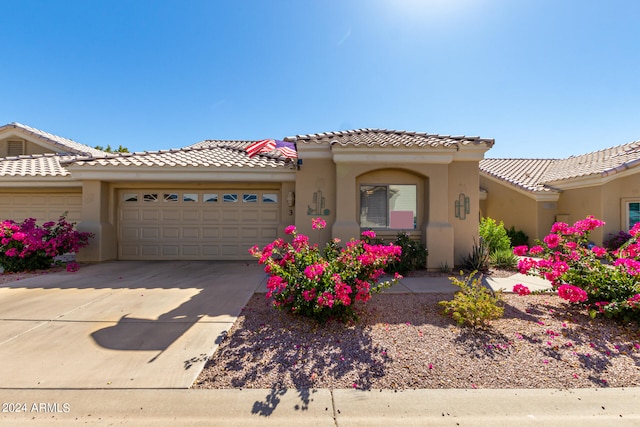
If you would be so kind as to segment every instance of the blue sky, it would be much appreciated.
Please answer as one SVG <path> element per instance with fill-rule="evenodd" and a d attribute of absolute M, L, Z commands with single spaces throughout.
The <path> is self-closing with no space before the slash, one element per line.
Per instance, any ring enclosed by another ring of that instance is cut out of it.
<path fill-rule="evenodd" d="M 93 146 L 123 145 L 134 151 L 181 147 L 207 139 L 258 139 L 368 127 L 495 138 L 496 144 L 487 157 L 567 157 L 640 139 L 640 1 L 609 0 L 202 0 L 109 0 L 0 0 L 1 82 L 0 123 L 19 122 Z"/>

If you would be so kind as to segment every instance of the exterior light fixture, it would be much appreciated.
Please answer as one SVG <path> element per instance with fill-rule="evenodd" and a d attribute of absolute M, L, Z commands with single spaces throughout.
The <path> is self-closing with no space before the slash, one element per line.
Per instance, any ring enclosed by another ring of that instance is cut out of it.
<path fill-rule="evenodd" d="M 455 202 L 454 207 L 455 205 L 455 217 L 461 220 L 466 220 L 466 215 L 470 214 L 470 198 L 463 193 L 460 193 L 458 198 Z"/>

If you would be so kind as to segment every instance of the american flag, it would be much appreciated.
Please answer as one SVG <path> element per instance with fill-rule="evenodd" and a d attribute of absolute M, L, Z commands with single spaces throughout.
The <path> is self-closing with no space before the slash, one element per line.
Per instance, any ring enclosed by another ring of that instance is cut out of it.
<path fill-rule="evenodd" d="M 272 139 L 266 139 L 255 142 L 250 145 L 245 149 L 249 156 L 252 157 L 259 153 L 268 152 L 274 150 L 276 146 L 276 141 Z"/>
<path fill-rule="evenodd" d="M 276 141 L 276 148 L 281 154 L 283 157 L 294 159 L 298 157 L 297 154 L 296 148 L 294 143 L 283 141 Z"/>

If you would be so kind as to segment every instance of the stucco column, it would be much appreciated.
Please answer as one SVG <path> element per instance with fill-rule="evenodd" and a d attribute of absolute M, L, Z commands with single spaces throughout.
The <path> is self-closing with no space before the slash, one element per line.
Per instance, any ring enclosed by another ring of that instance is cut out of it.
<path fill-rule="evenodd" d="M 353 238 L 357 238 L 360 234 L 360 228 L 356 217 L 357 213 L 356 209 L 359 196 L 359 191 L 356 185 L 356 175 L 353 170 L 347 164 L 339 163 L 336 166 L 336 218 L 332 228 L 332 237 L 341 239 L 344 243 Z"/>
<path fill-rule="evenodd" d="M 429 167 L 428 191 L 425 196 L 425 200 L 428 205 L 428 220 L 423 228 L 423 233 L 426 237 L 425 241 L 428 251 L 427 268 L 435 271 L 445 265 L 452 268 L 455 262 L 454 257 L 454 230 L 449 221 L 449 194 L 448 165 L 434 165 Z"/>
<path fill-rule="evenodd" d="M 77 260 L 83 262 L 98 262 L 117 259 L 117 242 L 116 229 L 113 223 L 109 222 L 109 207 L 110 196 L 108 183 L 100 181 L 83 181 L 82 210 L 81 221 L 77 227 L 79 231 L 94 233 L 94 238 L 90 240 L 89 246 L 80 250 L 77 256 Z"/>

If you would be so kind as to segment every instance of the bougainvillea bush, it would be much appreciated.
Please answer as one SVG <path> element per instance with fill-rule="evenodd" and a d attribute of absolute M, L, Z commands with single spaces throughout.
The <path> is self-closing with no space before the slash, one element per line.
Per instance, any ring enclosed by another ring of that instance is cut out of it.
<path fill-rule="evenodd" d="M 514 248 L 514 254 L 521 256 L 529 255 L 535 258 L 521 258 L 518 267 L 522 274 L 537 275 L 550 281 L 560 297 L 574 303 L 583 304 L 589 311 L 592 317 L 602 314 L 627 321 L 634 320 L 640 321 L 640 223 L 636 224 L 630 232 L 631 239 L 614 252 L 594 245 L 589 240 L 591 231 L 604 225 L 603 221 L 596 219 L 592 215 L 571 225 L 560 222 L 553 224 L 550 234 L 546 236 L 540 244 L 532 247 L 520 246 Z"/>
<path fill-rule="evenodd" d="M 80 249 L 88 245 L 89 238 L 93 237 L 91 233 L 79 232 L 74 229 L 75 224 L 67 222 L 64 215 L 56 222 L 46 222 L 41 226 L 37 225 L 35 218 L 28 218 L 20 223 L 10 220 L 0 222 L 0 264 L 6 272 L 30 271 L 51 268 L 54 257 L 68 253 L 75 253 Z"/>
<path fill-rule="evenodd" d="M 290 243 L 280 238 L 260 249 L 256 246 L 250 249 L 250 253 L 265 265 L 265 271 L 269 276 L 267 284 L 268 292 L 266 297 L 272 299 L 274 307 L 324 322 L 330 319 L 344 321 L 357 319 L 354 305 L 357 301 L 366 302 L 375 293 L 396 283 L 401 276 L 396 274 L 392 279 L 378 282 L 388 263 L 398 260 L 401 254 L 401 247 L 394 245 L 371 244 L 371 240 L 376 238 L 374 231 L 363 231 L 360 239 L 352 239 L 342 248 L 338 239 L 330 241 L 322 251 L 317 244 L 310 244 L 308 236 L 298 233 L 295 226 L 290 225 L 284 231 L 293 238 Z M 313 229 L 323 229 L 327 224 L 320 218 L 313 218 L 312 223 Z"/>

